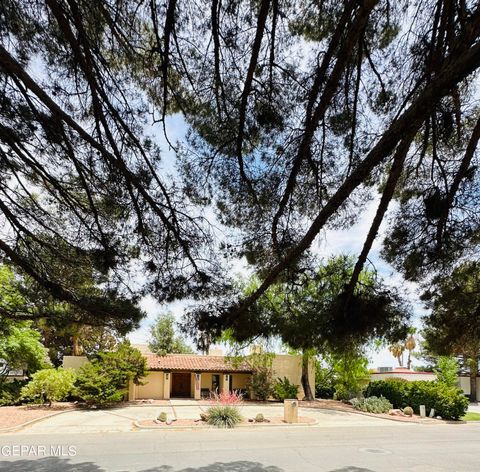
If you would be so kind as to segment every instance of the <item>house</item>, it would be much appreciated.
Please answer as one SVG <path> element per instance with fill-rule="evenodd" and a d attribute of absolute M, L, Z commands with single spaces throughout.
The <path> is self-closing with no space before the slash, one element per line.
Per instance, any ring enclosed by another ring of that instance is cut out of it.
<path fill-rule="evenodd" d="M 151 352 L 146 345 L 132 345 L 143 354 L 147 362 L 147 374 L 141 381 L 143 385 L 136 385 L 131 381 L 128 387 L 128 400 L 166 399 L 175 398 L 187 398 L 198 399 L 209 396 L 213 392 L 239 390 L 251 398 L 253 393 L 249 391 L 249 382 L 253 372 L 252 368 L 246 361 L 240 362 L 233 362 L 219 350 L 211 350 L 208 355 L 186 354 L 169 354 L 162 357 Z M 302 355 L 292 355 L 274 354 L 272 361 L 272 371 L 274 379 L 286 377 L 291 383 L 299 386 L 298 399 L 304 398 L 304 392 L 301 384 L 302 366 Z M 63 360 L 63 367 L 68 368 L 78 369 L 88 360 L 85 356 L 65 356 Z M 309 380 L 312 392 L 315 393 L 315 369 L 313 359 L 309 366 Z"/>
<path fill-rule="evenodd" d="M 129 386 L 128 395 L 129 400 L 152 399 L 187 398 L 198 399 L 209 396 L 211 392 L 216 392 L 239 390 L 252 396 L 248 386 L 250 378 L 253 372 L 251 367 L 247 362 L 233 363 L 229 358 L 222 355 L 221 351 L 217 350 L 210 351 L 208 355 L 184 354 L 171 354 L 163 356 L 159 356 L 152 353 L 143 345 L 137 345 L 133 347 L 137 347 L 147 359 L 148 373 L 142 380 L 142 385 L 135 385 L 131 382 Z M 272 363 L 273 378 L 287 378 L 293 383 L 300 386 L 298 398 L 303 398 L 304 394 L 301 386 L 302 356 L 275 354 Z M 315 371 L 313 361 L 309 370 L 309 378 L 313 393 L 315 390 Z"/>

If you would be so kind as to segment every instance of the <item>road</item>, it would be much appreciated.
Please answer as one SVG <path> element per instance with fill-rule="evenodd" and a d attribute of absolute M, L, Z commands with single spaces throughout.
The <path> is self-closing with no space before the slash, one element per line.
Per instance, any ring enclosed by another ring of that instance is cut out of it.
<path fill-rule="evenodd" d="M 480 433 L 480 423 L 458 425 L 448 424 L 426 425 L 379 422 L 378 426 L 326 427 L 273 427 L 258 429 L 184 431 L 148 431 L 70 434 L 13 434 L 0 436 L 0 470 L 12 472 L 135 472 L 307 472 L 311 471 L 346 472 L 376 472 L 387 471 L 412 472 L 480 471 L 480 456 L 478 448 Z M 58 456 L 40 457 L 45 452 L 41 448 L 48 449 L 54 445 L 53 454 Z"/>

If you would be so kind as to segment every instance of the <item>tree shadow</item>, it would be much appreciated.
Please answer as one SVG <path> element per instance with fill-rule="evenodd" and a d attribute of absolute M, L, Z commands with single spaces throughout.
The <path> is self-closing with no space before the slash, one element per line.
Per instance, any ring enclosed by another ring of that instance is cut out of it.
<path fill-rule="evenodd" d="M 70 463 L 70 458 L 50 457 L 42 457 L 37 459 L 20 459 L 9 461 L 0 461 L 0 471 L 17 472 L 82 472 L 105 472 L 105 470 L 93 462 Z"/>
<path fill-rule="evenodd" d="M 47 457 L 35 459 L 21 459 L 10 461 L 0 461 L 0 471 L 17 472 L 106 472 L 108 471 L 93 462 L 70 463 L 71 458 Z M 143 470 L 140 472 L 284 472 L 283 469 L 273 466 L 265 466 L 258 462 L 244 461 L 234 461 L 232 462 L 216 462 L 206 466 L 177 469 L 171 466 L 165 465 L 160 466 Z M 352 469 L 352 472 L 362 472 L 367 469 Z M 345 469 L 345 472 L 350 472 L 350 469 Z M 127 468 L 124 472 L 129 472 Z"/>
<path fill-rule="evenodd" d="M 206 466 L 194 467 L 189 467 L 182 469 L 174 469 L 173 467 L 167 466 L 155 467 L 140 471 L 143 472 L 284 472 L 283 470 L 275 466 L 265 466 L 261 463 L 248 461 L 235 461 L 231 462 L 216 462 Z"/>
<path fill-rule="evenodd" d="M 330 472 L 376 472 L 371 469 L 363 468 L 362 468 L 354 466 L 347 466 L 329 471 Z"/>

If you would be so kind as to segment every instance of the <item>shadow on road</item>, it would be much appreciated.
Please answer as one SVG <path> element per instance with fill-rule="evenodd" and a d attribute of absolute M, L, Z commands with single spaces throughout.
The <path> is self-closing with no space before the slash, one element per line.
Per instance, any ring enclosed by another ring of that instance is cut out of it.
<path fill-rule="evenodd" d="M 371 469 L 361 468 L 354 466 L 348 466 L 337 469 L 335 469 L 328 472 L 376 472 Z"/>
<path fill-rule="evenodd" d="M 21 459 L 14 461 L 0 461 L 0 471 L 17 472 L 105 472 L 107 470 L 92 462 L 71 463 L 69 459 L 54 457 L 46 457 L 37 459 Z M 200 467 L 190 467 L 182 469 L 176 469 L 171 466 L 166 465 L 142 470 L 141 472 L 284 472 L 283 469 L 273 466 L 265 466 L 258 462 L 242 461 L 235 461 L 231 462 L 218 462 Z M 345 469 L 339 469 L 338 472 L 364 472 L 368 469 L 347 468 Z M 123 472 L 130 472 L 127 469 Z"/>

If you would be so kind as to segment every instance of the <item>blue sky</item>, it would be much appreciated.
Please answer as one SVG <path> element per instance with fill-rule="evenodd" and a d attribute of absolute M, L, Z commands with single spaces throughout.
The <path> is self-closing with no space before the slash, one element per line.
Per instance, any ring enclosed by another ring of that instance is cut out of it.
<path fill-rule="evenodd" d="M 313 251 L 323 257 L 339 254 L 348 254 L 357 255 L 360 251 L 376 210 L 378 199 L 373 199 L 366 206 L 358 222 L 347 230 L 325 230 L 312 246 Z M 381 259 L 379 254 L 385 224 L 381 224 L 380 235 L 375 241 L 369 256 L 370 260 L 379 274 L 389 284 L 399 287 L 408 297 L 414 309 L 413 325 L 418 328 L 420 324 L 420 317 L 425 312 L 418 298 L 418 288 L 415 284 L 404 281 L 400 275 L 391 266 Z M 184 308 L 190 304 L 188 300 L 171 303 L 167 305 L 161 305 L 150 295 L 141 300 L 141 307 L 147 312 L 147 317 L 143 320 L 139 329 L 129 334 L 130 340 L 134 343 L 147 343 L 149 328 L 158 312 L 171 311 L 177 319 L 181 318 Z M 175 154 L 170 148 L 163 135 L 163 131 L 158 125 L 152 128 L 152 134 L 162 150 L 162 171 L 168 174 L 175 174 Z M 187 128 L 186 124 L 181 116 L 177 114 L 167 118 L 166 129 L 170 141 L 174 144 L 184 138 Z M 388 366 L 396 367 L 396 361 L 386 348 L 376 352 L 370 350 L 368 354 L 371 367 Z M 242 261 L 236 261 L 232 271 L 237 274 L 247 276 L 249 272 L 246 264 Z"/>

